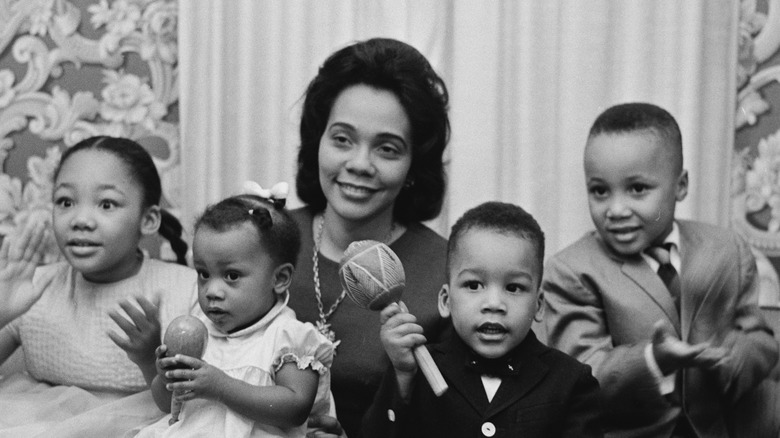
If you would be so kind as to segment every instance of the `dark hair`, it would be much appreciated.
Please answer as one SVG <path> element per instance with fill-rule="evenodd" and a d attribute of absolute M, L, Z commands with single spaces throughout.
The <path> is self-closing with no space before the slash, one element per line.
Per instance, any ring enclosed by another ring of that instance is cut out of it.
<path fill-rule="evenodd" d="M 315 212 L 324 211 L 327 201 L 320 186 L 318 157 L 319 144 L 335 101 L 342 91 L 351 86 L 362 84 L 391 92 L 396 95 L 410 120 L 412 135 L 412 161 L 407 180 L 413 182 L 400 192 L 394 206 L 394 218 L 403 223 L 433 219 L 440 213 L 444 197 L 445 183 L 443 153 L 449 139 L 450 127 L 448 116 L 448 93 L 444 83 L 421 53 L 408 44 L 393 39 L 375 38 L 350 45 L 332 54 L 320 68 L 318 74 L 310 83 L 305 94 L 300 125 L 300 144 L 296 184 L 297 196 Z"/>
<path fill-rule="evenodd" d="M 679 161 L 679 170 L 682 170 L 682 135 L 676 120 L 669 112 L 658 106 L 647 103 L 638 102 L 619 104 L 611 107 L 602 112 L 594 122 L 589 132 L 589 138 L 601 134 L 611 134 L 630 133 L 648 130 L 661 137 L 671 147 L 674 154 Z"/>
<path fill-rule="evenodd" d="M 449 274 L 450 255 L 456 250 L 461 237 L 469 230 L 478 229 L 493 231 L 500 233 L 513 235 L 530 241 L 536 249 L 536 254 L 541 281 L 545 248 L 545 236 L 540 226 L 533 216 L 515 204 L 491 201 L 481 204 L 465 212 L 455 223 L 452 227 L 448 243 L 447 254 L 447 271 Z"/>
<path fill-rule="evenodd" d="M 95 136 L 83 140 L 64 151 L 54 175 L 55 182 L 65 162 L 79 151 L 88 150 L 103 151 L 114 155 L 127 166 L 129 173 L 142 189 L 143 194 L 142 207 L 146 208 L 160 204 L 162 193 L 161 181 L 157 169 L 151 156 L 142 146 L 130 139 L 105 136 Z M 178 219 L 165 209 L 161 209 L 161 221 L 158 233 L 169 241 L 170 245 L 177 257 L 177 263 L 186 265 L 187 244 L 181 238 L 182 226 Z"/>
<path fill-rule="evenodd" d="M 262 243 L 266 245 L 270 251 L 272 259 L 278 264 L 289 263 L 295 266 L 300 249 L 301 241 L 299 228 L 286 209 L 274 206 L 271 202 L 257 196 L 244 194 L 230 197 L 223 200 L 206 208 L 205 212 L 196 220 L 195 231 L 204 226 L 217 231 L 226 231 L 247 222 L 251 223 L 256 229 Z"/>

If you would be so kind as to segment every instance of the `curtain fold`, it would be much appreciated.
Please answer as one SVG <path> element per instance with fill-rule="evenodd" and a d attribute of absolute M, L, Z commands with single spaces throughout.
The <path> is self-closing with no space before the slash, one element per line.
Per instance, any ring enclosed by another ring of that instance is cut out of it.
<path fill-rule="evenodd" d="M 446 81 L 451 97 L 452 140 L 448 152 L 448 190 L 443 214 L 429 224 L 443 235 L 465 210 L 489 199 L 518 203 L 536 216 L 548 236 L 548 255 L 564 247 L 592 227 L 588 212 L 581 155 L 590 124 L 602 109 L 619 102 L 642 100 L 662 105 L 676 117 L 683 132 L 685 160 L 690 173 L 690 194 L 678 209 L 680 216 L 726 225 L 728 216 L 728 170 L 733 140 L 738 2 L 699 0 L 682 2 L 675 0 L 502 1 L 460 0 L 353 1 L 279 0 L 190 0 L 180 2 L 181 109 L 184 191 L 182 204 L 186 223 L 206 205 L 234 192 L 244 179 L 254 179 L 264 186 L 283 180 L 294 183 L 301 98 L 310 79 L 329 53 L 354 41 L 375 36 L 395 37 L 411 44 L 424 53 Z M 292 198 L 290 206 L 301 205 Z"/>

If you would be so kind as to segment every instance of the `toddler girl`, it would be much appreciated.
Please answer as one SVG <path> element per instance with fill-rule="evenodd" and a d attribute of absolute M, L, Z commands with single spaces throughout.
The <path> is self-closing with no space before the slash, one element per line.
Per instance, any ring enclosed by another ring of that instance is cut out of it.
<path fill-rule="evenodd" d="M 283 201 L 265 199 L 252 195 L 239 195 L 224 200 L 208 208 L 196 224 L 193 245 L 194 264 L 198 274 L 198 293 L 201 312 L 196 313 L 208 328 L 209 337 L 203 360 L 179 354 L 167 358 L 165 344 L 158 349 L 158 374 L 152 385 L 152 392 L 160 409 L 170 412 L 172 390 L 183 404 L 178 421 L 169 426 L 169 416 L 142 430 L 137 437 L 199 436 L 220 437 L 304 437 L 306 420 L 312 409 L 328 411 L 330 374 L 329 370 L 333 357 L 333 345 L 311 324 L 298 321 L 293 311 L 287 307 L 288 291 L 300 245 L 300 235 L 296 224 L 283 208 Z"/>
<path fill-rule="evenodd" d="M 148 391 L 137 398 L 137 403 L 122 403 L 121 412 L 112 411 L 115 402 L 146 389 L 156 373 L 155 350 L 161 341 L 160 329 L 174 317 L 192 311 L 196 300 L 196 279 L 194 270 L 179 265 L 150 259 L 138 248 L 140 240 L 159 231 L 169 240 L 183 262 L 186 245 L 178 235 L 182 228 L 174 217 L 160 209 L 161 182 L 151 156 L 139 145 L 131 140 L 107 137 L 95 137 L 84 140 L 65 151 L 55 175 L 53 194 L 53 232 L 65 261 L 35 268 L 41 257 L 35 254 L 45 227 L 31 223 L 17 236 L 5 238 L 0 251 L 0 292 L 4 303 L 15 303 L 0 308 L 0 364 L 19 347 L 23 349 L 27 374 L 13 374 L 0 381 L 0 436 L 68 436 L 73 427 L 72 436 L 112 436 L 158 417 Z"/>

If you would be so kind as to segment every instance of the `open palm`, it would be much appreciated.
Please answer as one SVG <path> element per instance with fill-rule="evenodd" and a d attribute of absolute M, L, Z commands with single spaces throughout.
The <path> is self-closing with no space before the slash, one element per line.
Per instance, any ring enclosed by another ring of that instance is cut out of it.
<path fill-rule="evenodd" d="M 30 221 L 24 227 L 20 234 L 5 237 L 0 248 L 0 300 L 3 304 L 0 314 L 0 327 L 27 311 L 39 298 L 43 288 L 34 288 L 32 279 L 35 269 L 42 259 L 43 255 L 45 228 L 45 224 L 35 221 Z"/>

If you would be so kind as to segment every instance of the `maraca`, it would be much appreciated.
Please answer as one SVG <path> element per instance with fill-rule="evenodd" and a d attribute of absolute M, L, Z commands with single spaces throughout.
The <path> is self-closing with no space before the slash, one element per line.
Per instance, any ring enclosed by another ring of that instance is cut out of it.
<path fill-rule="evenodd" d="M 340 262 L 339 272 L 342 286 L 350 298 L 361 307 L 376 311 L 380 311 L 391 303 L 399 301 L 405 285 L 405 275 L 402 263 L 395 253 L 386 245 L 380 242 L 368 240 L 352 242 L 345 252 Z M 448 388 L 447 384 L 425 346 L 421 344 L 412 350 L 419 367 L 436 395 L 441 396 Z"/>
<path fill-rule="evenodd" d="M 169 325 L 164 335 L 163 342 L 167 348 L 167 356 L 173 356 L 180 354 L 200 359 L 203 355 L 208 341 L 208 333 L 205 325 L 196 317 L 189 315 L 183 315 L 174 319 Z M 178 394 L 175 390 L 171 401 L 171 418 L 168 423 L 171 425 L 178 421 L 178 417 L 184 403 L 176 400 Z"/>

